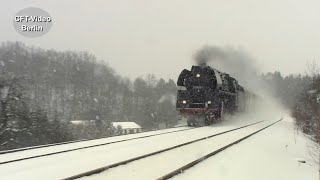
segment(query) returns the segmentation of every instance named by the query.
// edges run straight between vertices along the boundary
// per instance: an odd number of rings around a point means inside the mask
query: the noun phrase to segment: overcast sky
[[[1,26],[0,41],[21,41],[27,44],[47,48],[53,48],[59,50],[85,50],[95,54],[98,58],[106,61],[120,74],[134,78],[145,74],[152,73],[162,77],[176,79],[183,68],[189,68],[193,64],[192,56],[195,51],[205,44],[220,46],[230,46],[243,49],[253,56],[263,72],[279,70],[284,74],[295,73],[304,73],[306,69],[306,62],[312,60],[320,61],[320,0],[314,0],[189,0],[58,0],[11,0],[2,2],[0,9],[0,22]],[[14,15],[22,9],[30,6],[44,9],[52,16],[53,24],[49,33],[39,38],[27,38],[22,36],[15,31],[12,24]]]

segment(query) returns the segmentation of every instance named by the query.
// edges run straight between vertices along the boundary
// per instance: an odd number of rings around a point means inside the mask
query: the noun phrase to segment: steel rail
[[[284,118],[281,118],[281,119],[269,125],[254,132],[233,142],[208,154],[193,161],[171,172],[157,179],[158,180],[165,180],[170,178],[181,173],[190,168],[210,157],[211,157],[236,144],[254,135],[271,126],[281,121]]]
[[[100,173],[108,169],[109,169],[132,162],[138,160],[155,155],[171,150],[184,146],[194,143],[204,140],[206,140],[210,138],[224,134],[254,125],[260,123],[264,121],[260,121],[258,122],[257,122],[243,126],[229,130],[218,133],[208,136],[207,136],[194,140],[184,143],[170,147],[160,150],[150,153],[146,154],[136,157],[119,162],[109,165],[95,169],[82,173],[72,176],[62,179],[64,180],[69,180],[81,178],[87,176],[89,176]]]
[[[115,141],[103,143],[92,145],[81,147],[75,148],[59,151],[48,153],[32,156],[21,158],[16,159],[12,160],[4,161],[0,162],[0,165],[10,163],[15,162],[32,159],[42,157],[59,154],[74,151],[79,150],[96,147],[103,146],[116,143],[129,141],[133,140],[146,138],[156,136],[168,134],[184,131],[191,130],[199,128],[200,127],[192,127],[186,129],[178,130],[162,133],[155,134],[144,136],[133,138],[126,139],[122,140]]]
[[[8,150],[6,150],[0,151],[0,155],[3,154],[5,154],[17,152],[28,150],[37,149],[41,148],[54,146],[59,145],[70,144],[74,143],[90,141],[113,137],[120,137],[118,136],[110,136],[108,137],[93,138],[87,139],[83,139],[71,141],[62,142],[58,143],[54,143],[41,145],[27,147],[14,149]],[[143,133],[156,131],[160,131],[159,129],[157,130],[153,130],[147,131],[136,133],[134,134],[139,134]],[[186,125],[184,126],[178,126],[170,128],[167,129],[172,129],[184,127],[191,127]],[[165,129],[160,129],[163,130]]]

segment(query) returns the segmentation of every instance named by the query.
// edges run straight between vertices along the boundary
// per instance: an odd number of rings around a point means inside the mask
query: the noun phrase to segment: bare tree
[[[314,124],[313,128],[314,134],[311,138],[316,144],[310,147],[309,148],[309,152],[312,158],[318,163],[319,171],[319,179],[320,177],[320,103],[319,99],[320,95],[320,68],[315,61],[313,61],[308,63],[308,68],[309,72],[312,77],[313,81],[312,83],[311,90],[307,93],[309,93],[308,98],[308,102],[310,106],[312,113],[311,119],[312,117]]]

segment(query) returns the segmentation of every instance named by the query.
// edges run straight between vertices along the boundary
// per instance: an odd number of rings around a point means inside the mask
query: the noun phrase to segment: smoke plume
[[[245,51],[241,49],[237,49],[230,47],[225,47],[213,46],[205,45],[195,53],[193,57],[197,65],[201,65],[206,64],[217,70],[230,74],[233,77],[238,80],[239,84],[243,86],[247,90],[257,96],[255,99],[256,102],[251,105],[251,109],[250,113],[256,112],[253,116],[262,118],[269,116],[271,120],[271,114],[275,115],[279,113],[283,115],[287,113],[285,109],[281,106],[279,102],[268,90],[269,89],[265,83],[261,79],[259,75],[260,74],[259,68],[254,58]],[[258,109],[263,110],[259,111]]]
[[[220,71],[225,72],[229,74],[240,82],[240,84],[247,87],[251,89],[256,87],[257,80],[258,68],[254,60],[248,53],[243,50],[230,47],[222,47],[205,45],[195,53],[193,57],[195,61],[198,65],[207,64],[212,67]]]

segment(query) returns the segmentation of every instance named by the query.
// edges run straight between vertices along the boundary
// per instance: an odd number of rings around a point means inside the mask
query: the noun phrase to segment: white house
[[[134,122],[112,122],[113,127],[117,129],[120,129],[121,130],[121,134],[130,134],[142,132],[142,130],[141,126]]]

